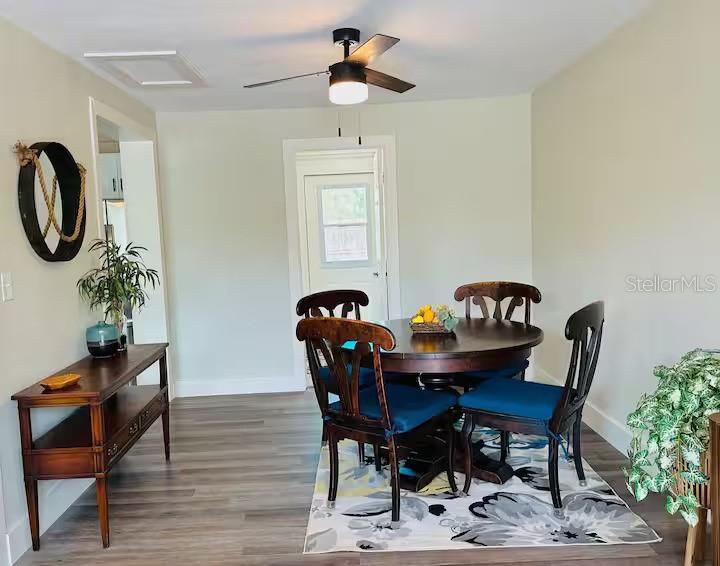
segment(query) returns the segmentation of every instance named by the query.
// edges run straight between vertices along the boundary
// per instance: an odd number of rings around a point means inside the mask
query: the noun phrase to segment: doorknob
[[[373,272],[373,276],[375,277],[379,277],[380,273],[379,275],[379,272]]]

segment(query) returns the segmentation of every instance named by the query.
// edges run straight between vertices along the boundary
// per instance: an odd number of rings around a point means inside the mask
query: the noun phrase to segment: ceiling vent
[[[118,80],[131,87],[138,88],[196,87],[204,86],[203,78],[175,51],[140,51],[138,52],[90,52],[84,53],[84,57]]]

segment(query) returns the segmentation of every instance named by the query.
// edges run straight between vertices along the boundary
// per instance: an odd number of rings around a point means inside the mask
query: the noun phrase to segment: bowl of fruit
[[[427,334],[434,333],[452,333],[459,322],[453,310],[446,305],[438,305],[434,308],[429,304],[421,307],[410,321],[411,330],[415,333],[423,333]]]

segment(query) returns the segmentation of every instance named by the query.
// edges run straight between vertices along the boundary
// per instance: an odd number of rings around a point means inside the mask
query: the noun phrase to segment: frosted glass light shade
[[[365,102],[368,98],[368,87],[366,83],[353,81],[342,81],[330,85],[329,90],[329,98],[332,103],[340,105],[347,105]]]

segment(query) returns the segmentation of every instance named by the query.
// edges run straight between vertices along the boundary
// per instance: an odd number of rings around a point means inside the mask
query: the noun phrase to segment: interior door
[[[388,318],[387,287],[382,227],[381,200],[374,173],[354,173],[350,174],[305,175],[305,192],[309,287],[311,292],[335,289],[358,289],[366,292],[370,300],[369,306],[362,309],[362,319],[370,321],[381,321]]]

